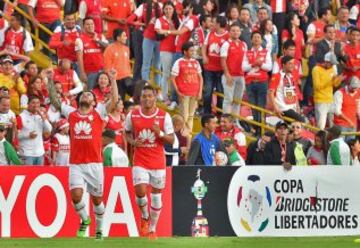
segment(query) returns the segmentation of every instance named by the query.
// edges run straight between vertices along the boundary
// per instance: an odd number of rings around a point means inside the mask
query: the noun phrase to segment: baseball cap
[[[280,129],[278,128],[283,127],[288,128],[288,124],[282,120],[278,122],[277,123],[275,129]]]
[[[358,77],[354,76],[353,76],[350,81],[350,86],[352,89],[356,89],[360,88],[360,81]]]
[[[7,56],[3,58],[1,62],[2,63],[4,63],[9,62],[13,64],[14,63],[11,57],[9,56]]]
[[[334,65],[337,65],[338,63],[337,59],[335,54],[331,52],[329,52],[325,54],[324,58],[324,62],[328,62]]]
[[[60,131],[61,130],[69,126],[69,125],[68,121],[64,118],[61,118],[57,123],[57,127]]]

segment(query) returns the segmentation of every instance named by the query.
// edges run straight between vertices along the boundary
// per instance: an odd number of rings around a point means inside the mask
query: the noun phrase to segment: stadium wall
[[[167,168],[167,186],[163,195],[163,207],[158,226],[158,236],[322,236],[359,235],[360,194],[357,192],[360,187],[360,167],[332,167],[328,166],[310,167],[295,167],[287,173],[280,167],[265,166],[231,167],[186,167]],[[68,167],[0,167],[0,237],[74,237],[79,224],[79,219],[71,204],[68,189]],[[106,212],[104,218],[104,236],[128,236],[135,237],[139,234],[137,223],[140,215],[135,202],[130,168],[105,168],[104,200],[106,205]],[[95,223],[94,218],[89,233],[94,236]]]

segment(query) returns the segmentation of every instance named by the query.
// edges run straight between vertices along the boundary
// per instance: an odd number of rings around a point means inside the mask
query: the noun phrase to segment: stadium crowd
[[[360,165],[360,140],[358,136],[341,137],[341,132],[359,132],[360,97],[360,1],[331,0],[255,0],[238,2],[206,0],[173,0],[169,1],[151,0],[136,3],[131,0],[12,0],[13,4],[30,14],[31,20],[27,21],[9,4],[1,3],[0,27],[0,165],[69,165],[70,132],[89,132],[87,125],[79,125],[69,132],[69,123],[50,99],[56,95],[63,104],[77,108],[80,95],[91,92],[97,103],[108,104],[115,86],[118,101],[110,106],[102,128],[104,166],[130,166],[134,147],[126,140],[125,121],[128,114],[138,108],[143,87],[153,80],[156,85],[156,99],[171,111],[178,107],[179,113],[171,117],[176,136],[173,145],[165,145],[166,161],[167,166],[188,165],[285,165]],[[277,119],[275,123],[275,133],[267,132],[261,136],[259,127],[253,127],[230,115],[235,114],[261,122],[261,113],[256,110],[251,111],[233,99],[243,99],[254,105],[274,111],[280,117],[290,117],[296,121],[290,123]],[[50,68],[40,68],[29,57],[34,48],[34,42],[25,27],[37,28],[40,24],[55,32],[50,36],[40,28],[39,36],[57,55],[44,47],[42,52],[50,57],[54,65]],[[303,123],[309,123],[320,128],[313,140],[306,137]],[[202,132],[192,135],[194,115],[201,116]],[[258,139],[247,146],[245,132],[251,133]],[[214,92],[224,93],[224,97],[213,97]],[[153,142],[149,133],[143,142]]]

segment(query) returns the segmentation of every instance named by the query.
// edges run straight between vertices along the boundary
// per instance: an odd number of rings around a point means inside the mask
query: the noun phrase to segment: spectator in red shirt
[[[237,150],[243,159],[246,160],[247,156],[247,153],[246,138],[243,132],[238,128],[234,125],[234,121],[233,117],[229,114],[223,114],[220,119],[220,127],[215,131],[215,135],[220,138],[221,141],[223,141],[227,138],[233,139]]]
[[[289,39],[293,40],[295,43],[295,53],[294,58],[298,60],[302,60],[302,51],[305,45],[304,35],[302,31],[299,27],[300,25],[300,21],[299,17],[297,13],[291,12],[288,16],[286,24],[286,29],[283,30],[281,35],[281,39],[283,44]]]
[[[61,25],[61,10],[64,5],[65,1],[63,0],[30,0],[28,4],[29,14],[31,18],[33,25],[37,28],[39,24],[43,25],[51,31],[54,31],[57,26]],[[39,38],[46,44],[48,44],[50,40],[50,35],[39,28]],[[44,48],[43,52],[50,57],[52,55],[49,50]],[[36,14],[34,13],[36,8]]]
[[[168,32],[169,34],[170,30],[175,30],[179,27],[180,23],[176,13],[174,4],[171,2],[166,2],[163,7],[164,15],[156,20],[155,25],[155,30],[158,34],[157,35],[160,39],[160,59],[162,70],[162,79],[161,83],[162,95],[162,100],[168,101],[168,82],[170,77],[171,67],[173,62],[173,58],[176,51],[175,40],[176,36],[167,34],[163,35],[160,33]]]
[[[242,68],[245,73],[246,88],[246,92],[250,103],[256,105],[260,107],[265,108],[266,104],[266,99],[268,87],[268,73],[272,68],[272,62],[270,52],[261,46],[262,42],[262,35],[258,32],[253,32],[251,36],[252,44],[252,48],[248,50],[246,55],[242,64]],[[259,111],[253,110],[253,117],[256,122],[261,122],[261,115]],[[260,131],[257,127],[256,132]]]
[[[105,103],[109,99],[111,90],[110,87],[110,79],[107,73],[103,72],[99,74],[99,75],[96,86],[93,88],[92,92],[95,94],[97,102],[99,103],[100,102]]]
[[[156,70],[160,71],[161,68],[160,63],[160,53],[159,42],[156,38],[155,25],[155,20],[161,17],[162,13],[162,4],[155,0],[148,0],[139,6],[135,11],[128,19],[128,23],[137,26],[144,26],[144,37],[142,45],[143,57],[141,73],[142,80],[150,80],[150,73],[151,65],[153,65]],[[157,72],[155,75],[155,81],[159,86],[161,77]]]
[[[84,31],[81,35],[75,42],[75,49],[77,57],[78,64],[80,72],[80,78],[83,83],[87,83],[87,86],[89,90],[93,89],[99,72],[104,68],[103,50],[107,47],[108,43],[104,36],[99,34],[95,33],[94,28],[94,20],[91,18],[85,18],[83,22]]]
[[[171,76],[172,74],[171,80],[177,93],[180,104],[180,111],[184,118],[187,128],[191,131],[193,128],[193,120],[195,111],[197,107],[198,102],[202,97],[203,80],[201,72],[201,66],[197,60],[193,59],[193,54],[196,53],[192,42],[187,42],[183,44],[183,51],[184,57],[177,60],[174,65],[172,69]]]
[[[58,26],[54,31],[54,33],[50,40],[49,47],[53,49],[56,49],[57,53],[58,60],[62,60],[62,59],[66,58],[70,60],[76,72],[79,73],[78,67],[76,63],[77,62],[76,53],[74,53],[75,47],[75,43],[76,39],[80,37],[81,32],[81,28],[76,25],[76,19],[75,14],[67,14],[64,18],[64,23]]]
[[[224,90],[223,113],[231,113],[240,114],[240,104],[232,102],[235,99],[242,100],[243,95],[245,88],[245,84],[244,73],[241,67],[242,62],[247,50],[247,46],[245,42],[241,41],[239,38],[241,34],[241,30],[239,24],[235,23],[230,26],[230,39],[224,42],[222,46],[220,51],[221,55],[221,63],[224,73],[222,77],[222,82]]]
[[[94,21],[95,28],[95,32],[100,35],[101,35],[103,31],[101,15],[102,13],[102,1],[100,0],[80,0],[79,8],[78,13],[79,11],[79,18],[84,21],[86,17],[91,17]]]
[[[220,49],[222,45],[225,41],[229,39],[229,34],[226,28],[227,23],[226,18],[222,16],[218,16],[216,19],[215,29],[208,34],[206,38],[205,42],[202,48],[203,61],[204,67],[204,99],[203,103],[204,107],[204,113],[211,113],[211,109],[212,95],[215,87],[217,92],[223,93],[223,87],[221,82],[221,78],[223,73],[223,69],[221,65],[221,60]],[[222,108],[223,99],[218,96],[217,103],[217,107]]]
[[[345,72],[349,79],[350,78],[356,75],[359,79],[360,77],[360,30],[357,28],[351,28],[349,37],[350,35],[349,43],[345,45],[344,50],[346,63]]]
[[[35,62],[34,61],[30,61],[26,63],[24,69],[25,67],[24,75],[22,77],[26,87],[28,86],[29,82],[31,77],[36,77],[34,76],[38,75],[38,68]]]

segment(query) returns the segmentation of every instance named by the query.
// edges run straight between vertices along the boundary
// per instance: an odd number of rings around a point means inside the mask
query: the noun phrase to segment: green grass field
[[[158,247],[165,248],[169,247],[184,248],[230,248],[234,247],[241,248],[305,248],[335,248],[360,247],[360,244],[354,243],[354,237],[332,237],[310,238],[237,238],[233,237],[209,238],[185,238],[160,238],[155,241],[151,241],[145,238],[109,238],[99,242],[92,239],[27,239],[0,239],[0,248],[8,248],[12,247],[21,248],[75,248],[128,248]]]

